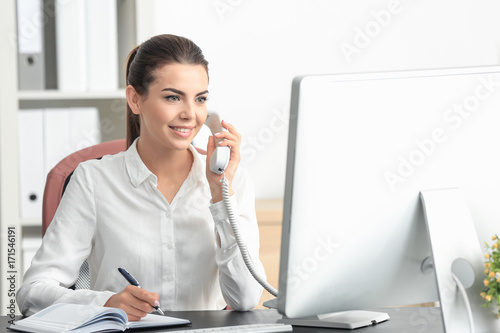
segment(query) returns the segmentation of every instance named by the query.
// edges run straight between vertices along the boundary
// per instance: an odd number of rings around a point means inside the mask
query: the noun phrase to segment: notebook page
[[[186,325],[192,323],[188,320],[184,319],[158,315],[150,314],[145,315],[140,321],[128,322],[127,327],[130,328],[158,327],[164,326]]]

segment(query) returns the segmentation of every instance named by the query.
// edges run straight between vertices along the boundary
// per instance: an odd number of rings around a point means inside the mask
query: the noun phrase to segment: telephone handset
[[[225,146],[219,146],[219,142],[224,139],[218,139],[214,137],[216,147],[211,157],[210,163],[209,167],[211,171],[218,174],[222,174],[226,169],[230,159],[230,148]],[[211,130],[212,134],[221,133],[223,129],[221,125],[221,121],[219,115],[216,113],[209,113],[205,125]]]
[[[221,180],[222,186],[222,193],[223,201],[225,205],[230,223],[238,246],[242,255],[244,261],[247,268],[256,281],[260,283],[266,290],[274,296],[277,297],[278,291],[274,288],[256,272],[253,263],[240,233],[236,218],[232,210],[227,179],[223,176]],[[224,139],[218,139],[214,137],[216,147],[211,157],[209,167],[212,172],[219,174],[223,174],[230,160],[230,148],[225,146],[218,146],[219,142]],[[205,124],[211,130],[212,135],[223,131],[220,118],[217,113],[212,112],[208,114]]]

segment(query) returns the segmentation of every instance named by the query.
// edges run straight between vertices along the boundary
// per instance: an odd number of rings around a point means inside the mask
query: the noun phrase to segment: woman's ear
[[[140,109],[140,103],[139,105],[140,100],[140,96],[137,92],[133,86],[129,85],[126,88],[126,95],[127,103],[134,114],[138,115],[141,114]]]

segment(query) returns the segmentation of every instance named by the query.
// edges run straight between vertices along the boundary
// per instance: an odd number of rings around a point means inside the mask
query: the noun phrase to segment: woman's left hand
[[[241,158],[240,154],[241,136],[232,124],[222,121],[221,126],[229,131],[223,131],[214,135],[218,139],[226,139],[219,142],[219,146],[225,146],[230,147],[230,160],[226,169],[223,174],[216,174],[209,169],[210,159],[215,149],[215,144],[214,137],[210,136],[209,139],[207,149],[207,158],[206,171],[207,179],[209,183],[212,196],[212,202],[215,203],[222,200],[222,185],[220,181],[225,175],[229,185],[229,194],[233,195],[232,186],[232,182]]]

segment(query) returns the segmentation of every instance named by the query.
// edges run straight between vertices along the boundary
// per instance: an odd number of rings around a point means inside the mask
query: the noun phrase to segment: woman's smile
[[[181,137],[185,138],[190,137],[193,132],[194,127],[192,126],[169,126],[170,129],[172,129],[173,133]]]

